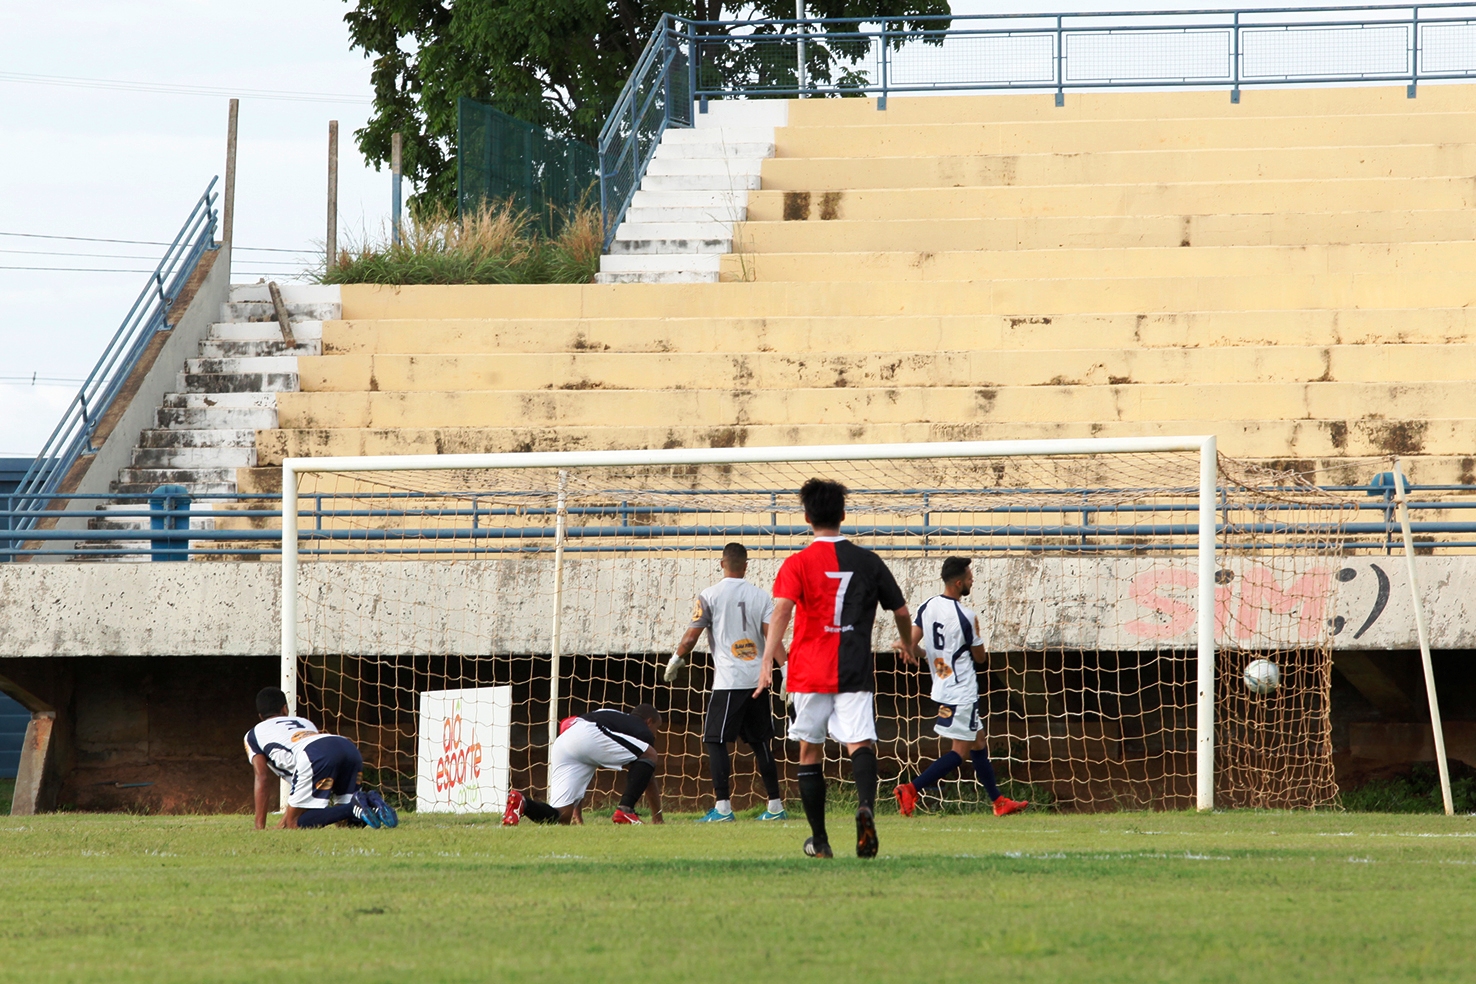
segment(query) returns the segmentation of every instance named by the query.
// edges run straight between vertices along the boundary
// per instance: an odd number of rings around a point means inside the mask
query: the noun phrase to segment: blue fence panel
[[[32,715],[20,704],[4,694],[0,694],[0,779],[12,779],[16,776],[25,733]]]

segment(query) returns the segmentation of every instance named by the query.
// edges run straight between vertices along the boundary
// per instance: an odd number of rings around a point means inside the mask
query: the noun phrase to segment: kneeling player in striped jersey
[[[641,824],[635,805],[644,792],[651,810],[653,823],[663,824],[659,782],[655,777],[660,765],[655,736],[665,725],[655,706],[644,704],[634,707],[629,714],[611,709],[602,709],[564,719],[549,754],[549,802],[535,801],[517,789],[509,792],[502,821],[503,826],[516,826],[524,815],[537,823],[566,825],[581,822],[580,805],[597,768],[626,769],[627,777],[624,794],[612,818],[615,824]]]
[[[1029,803],[1004,797],[999,791],[982,733],[977,676],[974,663],[985,659],[976,613],[960,603],[970,592],[974,579],[968,558],[948,557],[942,565],[943,592],[920,605],[913,625],[912,638],[915,646],[920,642],[933,680],[931,698],[939,705],[934,733],[952,740],[952,748],[910,783],[899,784],[893,791],[902,816],[913,816],[921,791],[932,787],[961,766],[965,755],[972,758],[976,780],[984,784],[996,815],[1002,816],[1024,810]]]
[[[256,703],[260,722],[245,735],[246,752],[255,772],[255,828],[264,830],[274,778],[290,781],[290,792],[279,827],[287,829],[324,827],[342,822],[376,828],[397,826],[398,818],[393,808],[375,791],[360,789],[362,757],[354,743],[341,736],[322,733],[306,718],[288,714],[287,699],[281,688],[267,687],[258,694]]]
[[[758,821],[787,820],[773,751],[774,719],[770,691],[754,692],[760,676],[759,656],[764,650],[773,602],[767,592],[746,580],[747,549],[735,541],[724,546],[721,562],[723,580],[699,593],[690,623],[668,664],[663,678],[672,683],[705,629],[713,662],[713,682],[702,739],[708,755],[716,804],[699,822],[734,822],[731,798],[731,760],[728,746],[740,739],[748,745],[767,792],[768,804]]]

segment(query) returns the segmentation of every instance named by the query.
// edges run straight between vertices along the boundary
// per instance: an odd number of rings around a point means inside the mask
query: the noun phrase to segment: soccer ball
[[[1279,669],[1275,663],[1267,659],[1259,658],[1250,662],[1245,668],[1243,675],[1243,680],[1248,690],[1257,695],[1267,695],[1273,692],[1278,688],[1280,680]]]

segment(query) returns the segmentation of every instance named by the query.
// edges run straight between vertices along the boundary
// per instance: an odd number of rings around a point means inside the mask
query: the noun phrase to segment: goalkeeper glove
[[[678,653],[674,653],[666,665],[664,676],[664,680],[669,683],[674,682],[677,678],[681,669],[685,666],[686,662],[685,658]]]

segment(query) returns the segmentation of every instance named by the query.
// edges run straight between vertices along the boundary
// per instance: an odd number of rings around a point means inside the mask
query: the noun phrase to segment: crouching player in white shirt
[[[611,709],[600,709],[560,721],[560,733],[549,750],[549,802],[536,801],[515,788],[509,792],[502,821],[503,826],[516,826],[524,815],[536,823],[559,824],[583,823],[579,808],[597,768],[623,769],[628,772],[624,794],[612,817],[614,824],[642,824],[635,807],[644,792],[655,824],[663,824],[659,782],[655,777],[660,765],[656,734],[663,728],[663,720],[654,706],[644,703],[633,708],[630,714]]]
[[[341,736],[322,733],[305,717],[289,715],[286,696],[280,688],[267,687],[258,694],[256,704],[261,721],[245,735],[245,747],[255,773],[254,799],[256,829],[265,828],[269,799],[276,779],[290,781],[290,791],[279,828],[291,829],[324,827],[347,821],[351,826],[394,827],[399,822],[395,810],[374,790],[361,790],[362,756],[353,742]]]
[[[985,660],[977,614],[960,603],[970,592],[974,579],[968,558],[948,557],[942,565],[943,593],[922,603],[913,621],[913,645],[921,643],[932,678],[931,699],[938,704],[935,734],[952,740],[952,748],[911,782],[898,785],[893,791],[903,816],[912,817],[921,791],[933,787],[960,767],[966,755],[972,759],[976,780],[984,785],[998,817],[1025,810],[1029,802],[1009,799],[1000,794],[982,733],[978,704],[980,696],[974,662]]]

